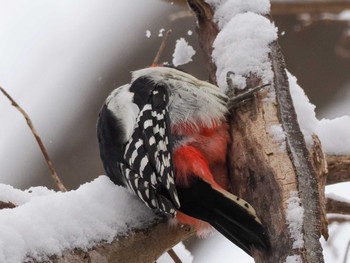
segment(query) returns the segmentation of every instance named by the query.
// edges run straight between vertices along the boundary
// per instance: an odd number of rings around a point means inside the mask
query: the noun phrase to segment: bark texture
[[[317,176],[319,194],[320,206],[320,211],[321,232],[326,241],[329,236],[328,232],[328,228],[327,209],[326,204],[327,202],[325,194],[325,189],[328,172],[328,166],[325,154],[324,154],[321,143],[318,137],[314,133],[313,138],[313,146],[310,152],[312,160],[312,164]]]
[[[250,202],[255,208],[269,235],[271,243],[271,251],[253,251],[255,262],[284,262],[288,256],[297,255],[305,262],[323,262],[322,250],[319,240],[321,229],[319,194],[316,173],[313,167],[310,154],[306,147],[303,136],[298,125],[289,89],[288,81],[285,70],[284,60],[277,42],[273,42],[270,46],[271,50],[270,56],[274,78],[273,88],[276,95],[276,102],[266,102],[268,90],[262,91],[254,98],[234,110],[230,118],[232,142],[228,158],[230,162],[229,172],[233,192]],[[198,17],[198,31],[204,52],[211,52],[211,46],[218,32],[215,23],[211,20],[213,12],[211,7],[199,0],[189,0],[190,5]],[[304,218],[302,226],[304,245],[295,249],[286,221],[288,201],[292,197],[292,192],[296,192],[304,209]],[[281,125],[286,135],[285,148],[275,141],[269,130],[272,125]],[[247,88],[251,88],[263,83],[257,76],[252,75],[247,78]],[[211,57],[207,54],[208,64],[212,63]],[[210,76],[215,75],[215,72],[210,72]]]

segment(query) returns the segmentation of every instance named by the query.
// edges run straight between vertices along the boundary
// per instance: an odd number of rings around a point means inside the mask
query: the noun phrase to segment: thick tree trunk
[[[252,251],[256,262],[285,262],[288,257],[298,258],[301,262],[323,262],[322,250],[319,240],[321,229],[319,195],[316,174],[311,162],[311,158],[298,124],[291,97],[283,58],[277,41],[270,44],[270,55],[274,80],[272,87],[276,97],[276,101],[267,103],[266,98],[268,91],[261,91],[259,95],[233,111],[230,118],[232,142],[229,155],[230,164],[229,171],[232,187],[232,191],[248,201],[254,206],[268,233],[271,244],[271,251]],[[188,0],[189,4],[198,16],[198,28],[199,38],[204,51],[207,55],[210,70],[215,69],[210,57],[213,42],[217,34],[218,28],[212,20],[213,11],[209,5],[199,0]],[[300,209],[304,208],[303,219],[300,223],[302,243],[296,244],[287,222],[288,205],[294,197],[300,204]],[[277,125],[283,129],[285,136],[285,149],[281,149],[281,144],[276,141],[270,131],[272,125]],[[261,83],[260,79],[252,75],[247,80],[247,88],[251,88]],[[215,80],[215,72],[210,71],[211,80]]]

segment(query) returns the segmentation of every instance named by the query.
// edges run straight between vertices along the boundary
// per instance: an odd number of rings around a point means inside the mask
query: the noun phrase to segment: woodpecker
[[[268,241],[262,225],[251,205],[225,190],[226,186],[223,165],[226,159],[227,146],[229,139],[226,120],[228,97],[213,85],[175,68],[158,66],[146,68],[132,72],[131,82],[116,89],[108,96],[99,114],[97,128],[100,156],[107,174],[114,183],[128,188],[134,193],[149,207],[157,213],[176,218],[179,222],[193,225],[199,233],[204,232],[208,227],[212,226],[250,255],[252,247],[268,249]]]

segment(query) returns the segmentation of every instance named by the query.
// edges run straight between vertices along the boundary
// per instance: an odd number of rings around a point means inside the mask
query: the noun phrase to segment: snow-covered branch
[[[123,188],[115,185],[105,176],[100,176],[92,182],[82,185],[78,189],[63,193],[50,190],[44,187],[34,187],[24,191],[5,185],[0,185],[0,199],[3,204],[13,203],[17,207],[0,210],[0,258],[0,262],[19,263],[30,257],[40,262],[50,258],[58,261],[55,262],[73,262],[66,259],[84,256],[103,258],[108,258],[108,262],[115,262],[112,258],[120,259],[132,255],[133,261],[127,262],[147,262],[140,259],[149,257],[151,263],[158,258],[161,254],[182,240],[190,236],[193,232],[190,228],[181,226],[173,227],[155,217],[154,213],[148,208],[136,197]],[[124,259],[117,262],[126,262]]]
[[[102,263],[100,262],[116,263],[123,262],[134,263],[155,262],[163,253],[182,241],[193,235],[193,230],[188,226],[182,226],[178,225],[170,228],[168,222],[162,221],[151,225],[143,229],[137,230],[128,236],[120,237],[109,243],[101,242],[96,246],[88,250],[76,249],[64,252],[59,256],[54,256],[49,259],[54,263],[81,262]]]

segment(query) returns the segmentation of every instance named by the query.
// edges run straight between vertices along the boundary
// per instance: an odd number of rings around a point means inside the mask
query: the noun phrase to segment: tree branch
[[[211,57],[213,49],[213,43],[217,34],[219,30],[217,25],[213,21],[213,11],[208,4],[201,0],[187,0],[188,4],[195,13],[197,17],[198,23],[199,26],[196,29],[198,36],[199,43],[208,68],[209,80],[212,83],[216,83],[216,66]]]
[[[328,170],[327,185],[333,184],[350,181],[350,156],[341,156],[329,155],[327,156],[326,157],[328,166]]]
[[[321,142],[316,134],[312,135],[313,142],[313,146],[310,152],[312,164],[317,176],[319,194],[320,206],[320,211],[321,232],[326,241],[329,236],[328,229],[328,224],[326,204],[327,202],[325,194],[325,189],[328,172],[326,158],[322,148]]]
[[[11,202],[4,202],[0,200],[0,210],[3,209],[9,209],[14,208],[17,206]]]
[[[333,216],[329,218],[328,217],[328,222],[329,224],[336,223],[345,223],[350,222],[350,218],[349,217],[339,216]]]
[[[62,182],[58,176],[54,168],[48,153],[44,145],[30,118],[26,112],[24,110],[7,92],[0,86],[0,90],[10,101],[15,108],[22,114],[26,121],[31,131],[35,138],[42,153],[44,157],[52,177],[59,190],[63,192],[67,191],[67,190]]]
[[[333,213],[337,214],[350,215],[350,203],[345,201],[342,201],[331,198],[327,198],[326,202],[327,206],[327,213]]]
[[[65,251],[61,257],[56,256],[49,259],[54,263],[80,262],[99,263],[103,262],[114,263],[126,262],[131,263],[153,263],[166,251],[167,251],[178,243],[187,239],[194,234],[194,229],[187,225],[169,226],[168,222],[164,221],[160,221],[145,229],[136,230],[135,233],[125,237],[119,237],[110,244],[100,244],[88,251],[83,251],[79,249],[75,249],[74,251]]]
[[[277,42],[273,42],[271,49],[272,67],[275,74],[275,87],[279,113],[284,131],[286,135],[287,148],[289,156],[294,168],[297,182],[296,189],[301,200],[302,205],[304,209],[304,215],[302,228],[304,233],[305,250],[301,255],[305,262],[324,262],[321,245],[319,241],[320,233],[320,216],[319,212],[321,211],[320,198],[317,180],[317,175],[312,165],[310,156],[298,123],[289,89],[288,79],[286,75],[285,66],[282,54]]]

